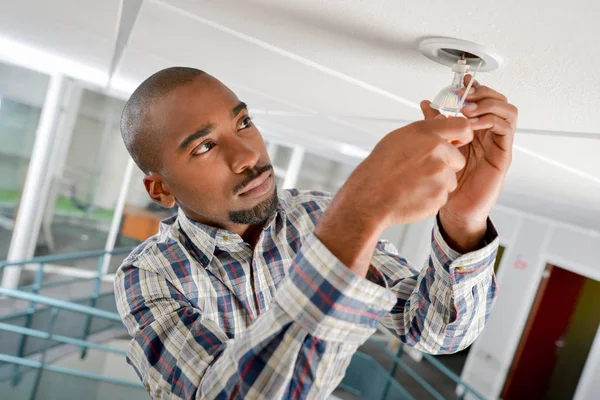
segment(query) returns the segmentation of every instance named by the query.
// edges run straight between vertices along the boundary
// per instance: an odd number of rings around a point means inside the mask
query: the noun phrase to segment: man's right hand
[[[446,203],[448,196],[457,186],[456,174],[465,166],[466,160],[457,148],[471,142],[473,138],[473,131],[468,120],[461,118],[449,118],[415,122],[388,134],[379,142],[373,151],[356,170],[348,180],[349,186],[358,189],[352,195],[355,199],[354,204],[374,210],[375,216],[386,226],[416,222],[436,214],[441,207]]]
[[[372,152],[356,169],[337,194],[319,222],[315,234],[334,255],[354,271],[365,276],[376,244],[383,230],[391,225],[412,223],[436,214],[446,202],[449,194],[457,187],[456,173],[464,167],[466,160],[457,147],[470,143],[473,138],[473,131],[468,120],[461,118],[442,118],[416,122],[391,132],[380,141]]]

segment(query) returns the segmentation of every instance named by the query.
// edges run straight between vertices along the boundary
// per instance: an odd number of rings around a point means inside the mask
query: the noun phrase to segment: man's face
[[[161,144],[158,151],[162,167],[160,174],[154,173],[144,178],[146,188],[152,199],[170,208],[176,203],[194,220],[214,226],[231,229],[232,224],[252,225],[264,222],[272,213],[277,205],[277,198],[274,173],[261,135],[250,119],[245,105],[223,84],[209,75],[201,75],[192,82],[178,87],[165,97],[156,101],[151,108],[153,125],[159,134]]]

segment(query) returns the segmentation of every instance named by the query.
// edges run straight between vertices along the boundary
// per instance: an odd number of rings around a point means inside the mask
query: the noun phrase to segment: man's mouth
[[[264,172],[255,178],[246,185],[243,189],[238,192],[238,195],[250,197],[259,196],[270,190],[271,182],[270,178],[273,170],[269,170]]]

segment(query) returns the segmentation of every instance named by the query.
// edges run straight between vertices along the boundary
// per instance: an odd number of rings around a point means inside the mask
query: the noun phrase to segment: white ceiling
[[[113,91],[127,92],[156,70],[173,65],[196,66],[227,82],[256,112],[255,117],[266,135],[302,143],[314,149],[336,151],[342,143],[370,149],[379,138],[402,123],[351,119],[347,115],[402,120],[420,119],[419,101],[432,98],[453,77],[448,69],[426,59],[417,51],[418,40],[430,36],[449,36],[473,41],[493,48],[507,60],[500,70],[479,75],[482,82],[504,93],[520,109],[519,130],[516,142],[514,162],[501,201],[530,211],[593,227],[600,226],[600,127],[600,52],[597,41],[600,36],[600,3],[587,1],[474,1],[324,0],[259,0],[255,1],[144,0],[111,82]],[[13,45],[28,46],[66,59],[64,70],[77,65],[95,70],[97,83],[108,76],[114,52],[121,7],[121,0],[0,0],[0,59],[17,62]],[[259,113],[266,110],[284,112],[319,113],[340,116],[336,118],[273,116]],[[597,134],[597,139],[539,135],[547,131]],[[41,70],[49,67],[40,54],[23,64]],[[85,74],[67,71],[80,78]]]

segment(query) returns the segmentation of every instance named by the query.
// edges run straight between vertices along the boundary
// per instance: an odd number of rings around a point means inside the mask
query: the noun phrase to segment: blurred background
[[[584,1],[472,2],[320,0],[293,1],[125,0],[0,0],[0,255],[2,274],[0,296],[0,399],[148,398],[123,356],[129,342],[115,314],[112,276],[130,249],[155,233],[160,221],[175,212],[155,206],[144,191],[141,172],[133,164],[120,138],[119,121],[124,102],[139,83],[159,69],[177,65],[197,67],[219,78],[246,103],[267,144],[279,187],[337,192],[352,171],[386,133],[421,118],[418,102],[431,98],[452,80],[451,70],[420,55],[419,40],[434,35],[475,41],[498,52],[506,62],[496,71],[478,75],[479,81],[505,94],[520,110],[513,163],[492,218],[501,235],[501,246],[496,265],[499,298],[486,328],[471,348],[452,356],[427,356],[404,347],[382,330],[360,350],[335,396],[342,398],[600,399],[600,161],[600,52],[595,41],[600,35],[600,5]],[[410,262],[420,266],[428,256],[432,219],[390,229],[384,234]]]

